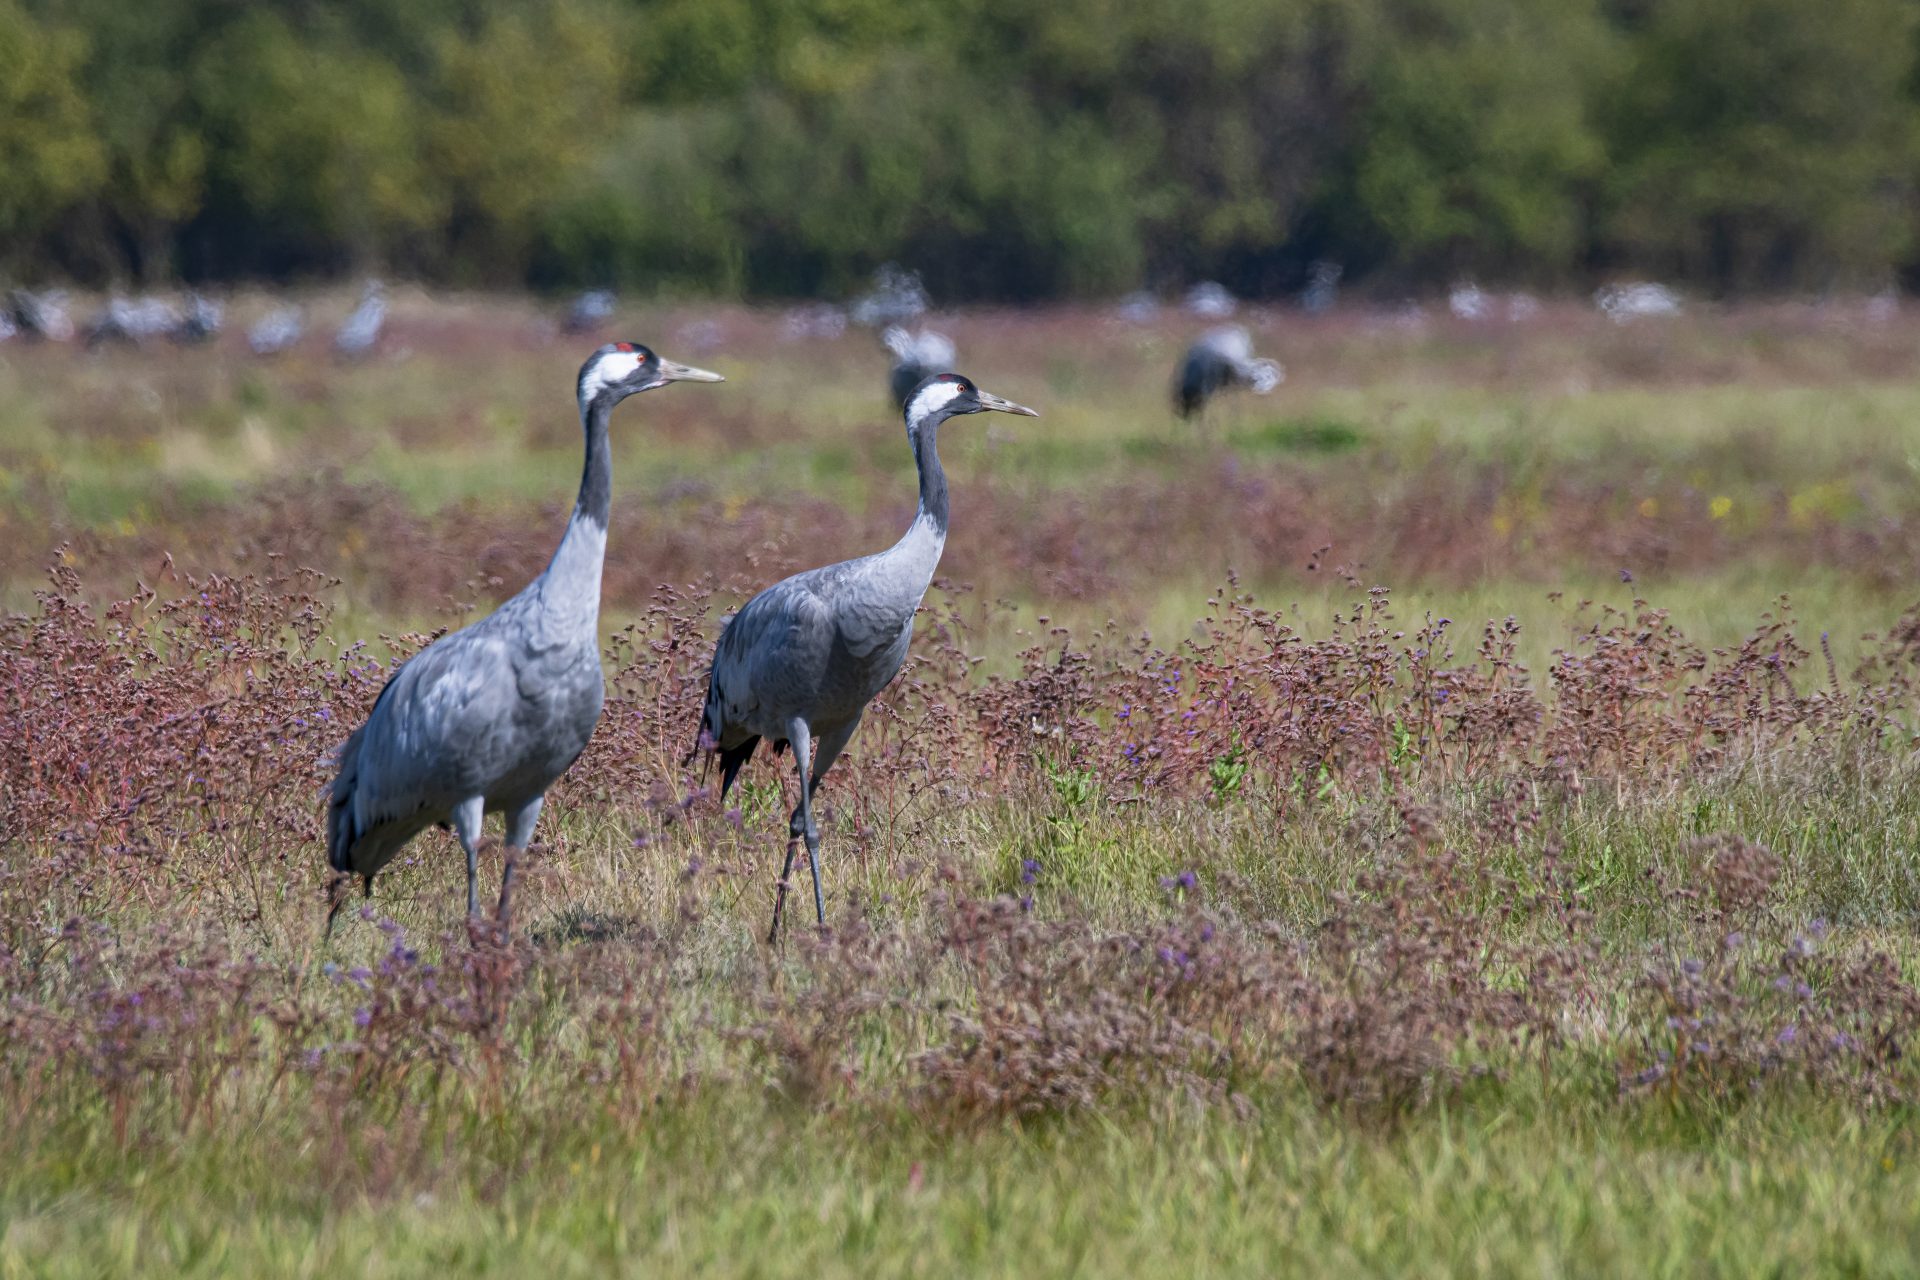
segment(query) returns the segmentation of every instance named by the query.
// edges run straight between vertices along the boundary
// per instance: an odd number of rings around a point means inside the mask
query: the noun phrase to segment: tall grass
[[[1896,567],[1838,566],[1843,545],[1905,546],[1901,531],[1832,511],[1722,544],[1670,533],[1680,589],[1602,578],[1574,535],[1480,573],[1456,548],[1517,492],[1458,453],[1363,499],[1406,465],[1384,444],[1314,453],[1256,422],[1213,444],[1172,442],[1075,483],[1002,471],[985,441],[954,544],[1031,541],[985,590],[948,583],[929,600],[911,660],[823,791],[829,929],[761,944],[792,786],[774,764],[753,765],[723,811],[707,778],[683,770],[716,616],[751,585],[835,538],[879,537],[890,519],[786,492],[728,509],[731,476],[616,529],[607,713],[588,753],[555,791],[512,935],[459,919],[458,856],[439,832],[421,837],[325,947],[318,791],[326,753],[365,712],[394,661],[528,572],[547,540],[487,506],[413,504],[346,478],[255,477],[196,506],[162,487],[129,533],[86,526],[42,471],[14,499],[66,513],[50,577],[0,627],[0,1266],[20,1274],[707,1270],[813,1273],[1068,1270],[1520,1272],[1910,1271],[1920,973],[1915,632]],[[1426,557],[1406,593],[1301,532],[1300,592],[1233,578],[1206,590],[1196,550],[1244,512],[1107,501],[1102,493],[1202,497],[1254,464],[1308,505],[1374,512],[1396,557]],[[1666,477],[1694,443],[1630,440],[1574,476],[1499,450],[1554,493],[1595,493],[1606,476]],[[1837,456],[1780,448],[1745,458],[1753,487],[1799,492]],[[1589,540],[1647,538],[1637,496],[1586,512]],[[882,493],[899,461],[848,443],[856,481]],[[1129,558],[1099,540],[1118,527],[1165,533],[1166,548]],[[1498,607],[1533,570],[1564,558],[1588,568]],[[740,409],[745,432],[774,438],[792,422],[763,400]],[[101,378],[108,366],[37,352],[50,377]],[[431,456],[445,420],[390,418]],[[377,378],[457,367],[431,348]],[[1574,524],[1577,503],[1556,497],[1524,518]],[[1771,603],[1794,572],[1813,575],[1797,609]],[[1101,616],[1137,592],[1155,625]],[[1864,509],[1898,510],[1891,482]]]

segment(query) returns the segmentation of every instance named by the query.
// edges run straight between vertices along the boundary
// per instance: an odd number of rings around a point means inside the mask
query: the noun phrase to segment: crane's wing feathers
[[[820,570],[779,582],[751,599],[728,623],[716,648],[709,705],[717,702],[720,717],[712,727],[716,745],[732,746],[730,730],[756,724],[764,706],[784,703],[789,686],[819,665],[832,644],[833,610],[813,589],[811,581]]]
[[[402,666],[383,689],[367,719],[342,748],[331,800],[330,859],[338,870],[360,870],[364,859],[356,854],[356,845],[392,825],[402,842],[418,828],[418,815],[441,811],[476,793],[514,751],[515,721],[512,704],[519,696],[513,660],[507,645],[476,627],[437,640]]]
[[[819,716],[856,718],[867,700],[896,675],[905,655],[914,611],[925,586],[882,554],[812,570],[781,581],[750,600],[726,623],[715,650],[699,737],[688,759],[704,750],[721,755],[723,796],[763,735],[778,747],[791,715],[803,714],[819,729]]]

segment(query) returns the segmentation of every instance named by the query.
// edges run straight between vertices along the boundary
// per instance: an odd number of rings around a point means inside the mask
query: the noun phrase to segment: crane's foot
[[[465,924],[470,947],[477,951],[511,949],[511,933],[506,925],[487,915],[482,914],[467,918]]]

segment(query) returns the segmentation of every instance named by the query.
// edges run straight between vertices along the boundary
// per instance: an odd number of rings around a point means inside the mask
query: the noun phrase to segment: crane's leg
[[[506,836],[501,894],[496,919],[503,929],[509,927],[511,892],[519,854],[529,846],[543,806],[543,796],[537,795],[530,800],[508,810],[505,816]]]
[[[789,739],[795,744],[796,766],[799,774],[800,802],[790,826],[790,836],[796,824],[805,841],[808,853],[818,925],[824,927],[824,910],[820,863],[818,830],[812,813],[811,798],[815,782],[809,728],[804,722],[796,720],[792,728],[798,731],[799,737]]]
[[[323,944],[330,944],[331,936],[338,913],[344,904],[351,881],[351,873],[336,871],[328,886],[329,909],[326,918]]]
[[[808,847],[816,904],[816,913],[820,923],[824,924],[823,902],[820,883],[817,847],[818,838],[811,814],[810,792],[811,738],[809,727],[804,720],[796,718],[789,724],[787,737],[794,754],[799,779],[800,801],[790,820],[790,837],[783,869],[777,888],[773,919],[768,942],[776,941],[797,844],[804,839]]]
[[[845,725],[825,732],[819,738],[811,773],[811,787],[816,793],[828,771],[847,745],[860,723],[861,717],[857,714],[852,721]]]
[[[452,809],[451,823],[465,854],[467,871],[467,913],[470,917],[478,914],[477,893],[477,862],[478,848],[483,832],[484,797],[474,796],[462,801]]]

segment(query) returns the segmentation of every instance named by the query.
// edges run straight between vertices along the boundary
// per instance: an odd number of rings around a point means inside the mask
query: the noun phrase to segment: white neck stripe
[[[909,422],[919,422],[957,398],[964,390],[963,384],[956,382],[933,381],[916,394],[909,404],[906,416]]]
[[[625,352],[612,352],[595,362],[581,380],[580,396],[583,403],[590,402],[608,387],[623,381],[634,373],[641,365],[641,357],[635,353]]]

